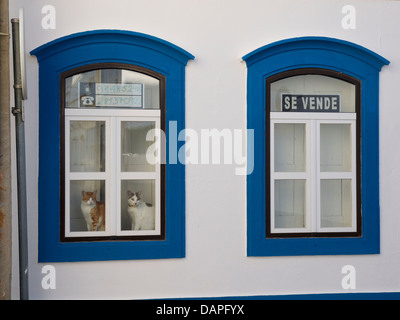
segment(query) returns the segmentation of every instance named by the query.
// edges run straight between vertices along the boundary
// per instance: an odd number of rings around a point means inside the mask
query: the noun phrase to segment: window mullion
[[[70,195],[70,118],[65,116],[64,123],[64,143],[65,147],[64,152],[64,180],[65,180],[63,188],[64,188],[65,203],[64,204],[64,221],[61,221],[62,224],[64,224],[64,230],[65,234],[63,236],[67,235],[71,232],[70,219],[70,201],[69,203]]]
[[[315,194],[316,196],[314,202],[315,205],[314,218],[315,223],[314,228],[314,232],[319,232],[321,224],[321,129],[320,124],[322,123],[318,120],[314,120],[315,136],[315,157],[314,155],[315,163],[315,169],[314,167],[315,177],[314,182],[316,191]]]
[[[155,180],[155,207],[156,205],[155,211],[156,209],[155,216],[156,216],[155,223],[155,230],[159,232],[161,231],[161,202],[162,204],[161,197],[161,165],[162,157],[161,153],[162,148],[161,143],[161,138],[160,134],[157,138],[156,146],[157,162],[155,166],[156,179]],[[155,120],[155,127],[161,135],[160,128],[161,130],[161,120],[158,116]]]
[[[108,196],[107,198],[109,205],[106,204],[106,209],[108,209],[108,216],[106,212],[106,216],[110,223],[110,228],[108,229],[112,235],[116,235],[117,223],[117,216],[118,216],[116,208],[117,206],[116,200],[118,195],[118,190],[116,180],[117,178],[115,172],[116,172],[117,156],[117,145],[116,141],[117,137],[116,132],[116,117],[108,117],[108,124],[107,128],[109,133],[106,139],[106,158],[108,161],[106,164],[106,171],[108,191]]]
[[[316,120],[310,120],[309,123],[310,132],[308,142],[309,140],[309,157],[308,161],[309,179],[308,181],[310,185],[308,198],[310,203],[310,212],[311,232],[317,232],[318,220],[318,214],[319,196],[320,190],[318,180],[319,182],[319,131]]]

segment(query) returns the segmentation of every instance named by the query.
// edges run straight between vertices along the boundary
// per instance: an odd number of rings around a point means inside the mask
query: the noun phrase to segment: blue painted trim
[[[389,61],[381,56],[370,50],[354,43],[338,39],[326,37],[316,37],[304,37],[292,38],[279,41],[266,45],[251,52],[241,58],[246,61],[248,67],[249,66],[258,61],[269,57],[276,54],[280,54],[291,50],[312,49],[324,49],[330,51],[335,51],[339,53],[344,53],[350,55],[357,56],[357,58],[364,61],[380,71],[383,65],[388,65]]]
[[[303,37],[279,41],[268,45],[254,51],[243,57],[248,67],[247,92],[247,129],[254,129],[254,167],[253,173],[247,177],[247,256],[323,255],[362,254],[376,254],[380,252],[379,201],[379,72],[383,66],[389,64],[389,61],[367,49],[349,42],[332,38],[318,37]],[[302,68],[317,68],[328,69],[341,72],[358,79],[361,83],[361,134],[362,138],[361,149],[362,237],[356,238],[294,238],[288,239],[266,238],[265,177],[265,116],[265,82],[268,77],[288,70]],[[253,150],[248,150],[249,155]]]
[[[166,135],[169,136],[169,121],[177,121],[177,132],[185,128],[185,67],[189,59],[194,59],[192,55],[174,45],[154,37],[134,32],[114,30],[100,30],[75,34],[58,39],[33,50],[31,54],[37,57],[39,64],[39,175],[38,179],[39,239],[39,262],[93,261],[106,260],[179,258],[185,257],[185,166],[179,163],[166,165],[166,241],[121,241],[66,243],[60,242],[60,214],[60,132],[60,75],[65,71],[81,66],[105,62],[115,62],[136,65],[153,70],[165,76],[166,80]],[[167,159],[169,159],[169,142],[167,141]],[[183,143],[178,141],[177,151]]]
[[[345,293],[332,293],[310,294],[277,295],[267,295],[245,296],[231,296],[221,297],[187,298],[177,298],[180,300],[239,300],[243,301],[252,300],[400,300],[400,292],[376,292],[360,293],[356,292],[352,293],[347,292]],[[176,300],[175,298],[170,300]]]
[[[105,29],[103,30],[96,30],[77,33],[62,37],[45,44],[31,51],[31,55],[37,56],[40,64],[41,60],[74,46],[78,46],[87,45],[95,43],[123,43],[129,45],[141,46],[150,48],[153,50],[158,51],[176,60],[185,65],[188,60],[194,59],[193,55],[181,48],[169,42],[153,36],[136,32],[121,30],[113,30]]]

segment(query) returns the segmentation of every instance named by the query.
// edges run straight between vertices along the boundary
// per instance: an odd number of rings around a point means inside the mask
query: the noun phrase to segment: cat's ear
[[[129,189],[127,192],[128,197],[131,197],[133,194]]]
[[[83,190],[81,192],[83,197],[85,195],[85,191]]]
[[[97,190],[98,189],[94,190],[93,195],[96,196]]]
[[[141,190],[136,193],[138,196],[141,196],[142,190]]]

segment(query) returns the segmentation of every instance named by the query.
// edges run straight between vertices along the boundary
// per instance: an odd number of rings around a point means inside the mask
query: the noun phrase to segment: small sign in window
[[[285,112],[340,112],[340,95],[324,95],[292,94],[282,94],[282,111]]]
[[[79,82],[79,107],[118,107],[139,108],[143,108],[144,104],[143,97],[143,89],[144,85],[136,83],[134,84],[123,84],[103,83],[83,82]]]

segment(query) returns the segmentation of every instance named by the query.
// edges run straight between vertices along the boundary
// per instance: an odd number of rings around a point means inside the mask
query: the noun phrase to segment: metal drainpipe
[[[15,107],[11,109],[15,119],[16,141],[17,175],[18,203],[18,217],[19,239],[19,258],[20,292],[20,300],[29,300],[28,279],[28,251],[27,228],[27,216],[26,193],[26,177],[25,154],[25,138],[24,117],[23,104],[22,81],[21,70],[20,47],[20,20],[15,18],[11,20],[12,26],[13,48],[14,74],[14,85]]]

